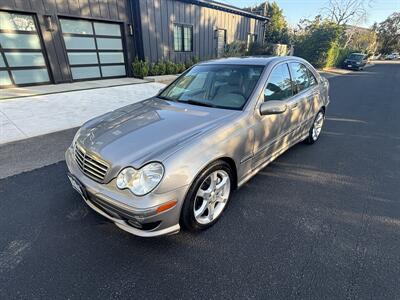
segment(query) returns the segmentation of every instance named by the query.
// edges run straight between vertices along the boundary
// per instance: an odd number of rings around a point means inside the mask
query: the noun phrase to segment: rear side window
[[[312,72],[307,68],[308,73],[309,77],[310,85],[311,86],[317,85],[317,80]]]
[[[272,71],[270,76],[268,80],[266,88],[264,92],[264,101],[279,100],[284,100],[290,98],[293,94],[292,88],[292,84],[289,71],[287,64],[281,64]]]
[[[306,89],[310,86],[310,80],[308,72],[310,72],[308,70],[303,64],[299,63],[290,63],[290,69],[292,74],[292,78],[295,86],[295,92],[298,93]]]

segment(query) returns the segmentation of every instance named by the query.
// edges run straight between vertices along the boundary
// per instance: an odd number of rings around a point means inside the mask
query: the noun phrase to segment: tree
[[[328,52],[332,45],[337,45],[343,33],[343,26],[340,26],[335,23],[325,19],[325,20],[320,16],[316,16],[315,20],[303,20],[300,25],[300,34],[296,36],[295,43],[295,55],[304,58],[317,67],[322,67],[326,66]]]
[[[347,36],[346,42],[343,48],[357,49],[357,51],[365,53],[371,54],[375,53],[377,46],[377,35],[373,28],[371,29],[354,26],[347,26],[345,32]]]
[[[323,14],[331,21],[339,25],[346,25],[350,23],[354,25],[359,24],[366,20],[367,15],[367,11],[365,7],[366,0],[329,0],[326,7],[322,9]]]
[[[377,26],[375,27],[378,33],[378,36],[380,52],[384,54],[388,54],[400,50],[400,13],[396,12],[389,16],[386,20],[382,22]]]
[[[288,27],[287,22],[283,14],[283,10],[280,8],[276,2],[270,3],[267,1],[255,7],[244,8],[245,10],[260,14],[269,17],[270,19],[266,27],[264,39],[267,43],[273,43],[288,44],[289,40]]]

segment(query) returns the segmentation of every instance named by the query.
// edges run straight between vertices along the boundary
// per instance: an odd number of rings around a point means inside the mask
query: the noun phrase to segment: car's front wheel
[[[324,122],[325,116],[324,110],[322,108],[317,114],[312,125],[312,126],[309,131],[309,134],[306,140],[304,141],[309,144],[314,144],[318,139],[321,133]]]
[[[232,170],[228,163],[224,161],[216,161],[203,170],[197,177],[190,188],[182,208],[181,219],[182,225],[186,228],[194,231],[207,229],[219,220],[230,198],[232,190]]]

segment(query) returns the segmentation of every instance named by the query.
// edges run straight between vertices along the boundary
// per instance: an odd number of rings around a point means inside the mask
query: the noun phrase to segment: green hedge
[[[177,74],[181,73],[195,64],[196,64],[200,61],[197,57],[193,57],[192,59],[187,61],[184,63],[175,63],[171,61],[162,61],[155,63],[150,63],[150,65],[147,61],[139,60],[137,57],[132,64],[133,72],[134,77],[139,78],[143,78],[147,76],[153,76]]]
[[[342,66],[344,61],[348,56],[350,54],[356,52],[361,52],[354,49],[344,48],[340,47],[339,42],[335,42],[331,44],[331,46],[327,52],[327,57],[325,67],[340,67]]]

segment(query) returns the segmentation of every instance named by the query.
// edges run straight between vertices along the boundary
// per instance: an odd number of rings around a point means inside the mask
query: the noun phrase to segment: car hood
[[[99,156],[113,166],[114,171],[118,171],[123,167],[130,165],[137,168],[150,161],[161,161],[179,149],[186,143],[223,124],[229,119],[240,113],[239,111],[196,106],[187,104],[167,101],[156,98],[153,98],[121,108],[96,118],[86,123],[82,127],[77,142],[88,151]]]

